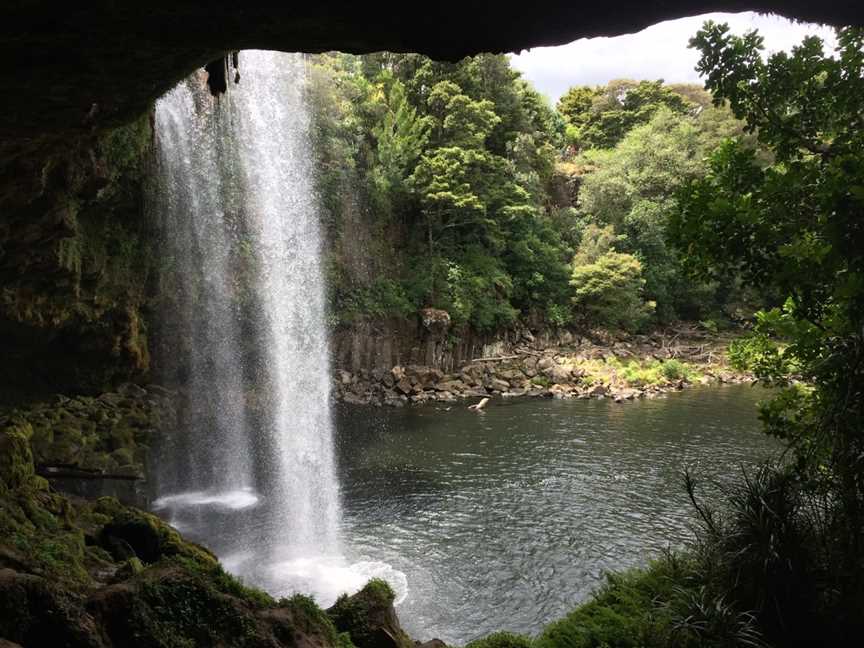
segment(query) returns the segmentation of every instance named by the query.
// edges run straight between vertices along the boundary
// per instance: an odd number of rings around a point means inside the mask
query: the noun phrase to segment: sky
[[[553,103],[572,85],[603,85],[610,80],[620,78],[647,80],[662,79],[669,83],[684,82],[700,82],[694,69],[698,59],[698,52],[687,48],[689,39],[697,32],[706,19],[729,23],[733,33],[742,34],[748,30],[757,29],[764,38],[767,51],[789,50],[807,35],[814,34],[824,38],[828,50],[836,43],[832,29],[812,24],[796,24],[784,18],[747,12],[736,14],[715,13],[659,23],[638,33],[609,38],[582,39],[558,47],[539,47],[511,55],[511,64]]]

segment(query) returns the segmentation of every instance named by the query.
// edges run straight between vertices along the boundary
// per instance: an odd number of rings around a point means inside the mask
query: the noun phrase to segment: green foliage
[[[487,330],[509,325],[521,313],[553,314],[558,324],[564,324],[570,296],[568,260],[572,253],[544,212],[546,186],[553,174],[555,157],[563,132],[563,122],[536,91],[525,83],[502,56],[482,55],[453,64],[437,63],[417,55],[382,53],[359,58],[333,54],[316,58],[312,94],[318,144],[326,149],[320,158],[319,185],[334,235],[341,235],[345,195],[360,187],[359,198],[379,238],[389,241],[385,247],[394,253],[393,262],[363,277],[350,276],[333,294],[338,321],[347,322],[363,316],[402,315],[423,306],[446,308],[455,322]],[[338,268],[333,276],[346,277]]]
[[[687,366],[683,363],[675,359],[672,359],[661,362],[661,372],[666,379],[672,381],[683,379],[687,379],[689,375]]]
[[[338,648],[353,648],[354,645],[347,633],[337,631],[333,621],[326,611],[319,607],[313,597],[297,593],[288,598],[281,598],[278,603],[278,607],[286,607],[291,610],[295,625],[305,633],[320,636],[331,646]]]
[[[851,28],[839,29],[836,56],[826,56],[819,39],[811,36],[791,52],[762,57],[763,39],[754,31],[740,37],[730,34],[728,26],[708,22],[690,43],[700,51],[699,69],[718,103],[725,101],[770,154],[761,161],[739,141],[726,141],[711,157],[707,175],[690,180],[681,191],[671,229],[694,275],[711,278],[734,271],[750,284],[768,287],[780,296],[780,307],[759,312],[752,336],[731,349],[736,365],[749,367],[763,383],[782,387],[760,410],[765,431],[786,441],[794,459],[792,470],[763,470],[732,495],[733,516],[722,519],[700,508],[709,536],[706,564],[731,597],[754,609],[764,630],[778,645],[829,645],[860,634],[864,575],[864,482],[861,458],[864,454],[864,254],[864,231],[861,227],[864,198],[864,140],[860,124],[864,108],[864,31]]]
[[[478,639],[466,644],[465,648],[532,648],[533,642],[531,638],[526,636],[503,631],[494,633],[481,639]]]
[[[441,277],[437,303],[443,306],[450,314],[452,321],[457,324],[470,323],[479,330],[494,330],[506,327],[514,322],[518,313],[510,304],[509,297],[512,290],[512,280],[503,267],[501,261],[487,254],[478,246],[474,246],[459,256],[458,260],[446,261],[442,272],[433,274]]]
[[[597,295],[576,295],[572,281],[574,249],[587,225],[614,226],[616,252],[633,256],[640,265],[644,301],[655,303],[654,312],[628,313],[630,329],[652,320],[715,317],[725,302],[741,302],[737,273],[697,283],[684,277],[678,253],[667,245],[667,225],[681,185],[705,173],[704,157],[725,137],[741,134],[741,125],[724,106],[712,107],[710,94],[694,86],[619,80],[600,88],[573,87],[562,99],[557,112],[510,67],[505,56],[481,55],[454,64],[435,62],[415,54],[383,53],[365,56],[325,55],[314,58],[311,91],[319,165],[319,186],[334,240],[350,238],[360,212],[364,230],[379,245],[367,253],[375,260],[362,275],[344,270],[352,246],[331,251],[338,285],[334,293],[335,322],[352,322],[359,317],[406,316],[410,310],[428,306],[449,309],[455,322],[490,330],[522,318],[563,326],[586,323],[589,318],[574,316],[572,301],[593,301]],[[581,156],[570,165],[576,187],[566,191],[574,205],[561,204],[560,172],[555,169],[565,146],[565,130],[579,131]],[[603,261],[629,276],[621,257]],[[617,326],[603,316],[594,324]]]
[[[574,87],[562,96],[557,107],[568,123],[567,136],[571,145],[583,150],[612,148],[636,125],[647,123],[661,107],[680,114],[691,112],[696,107],[681,95],[663,84],[662,80],[652,81],[636,81],[625,79],[612,80],[604,87]]]
[[[593,376],[596,382],[606,376],[607,381],[616,382],[622,381],[628,387],[664,386],[682,380],[693,382],[700,374],[690,365],[675,359],[661,361],[655,360],[638,360],[622,361],[616,358],[607,358],[601,365],[589,362],[583,364],[583,369],[590,372],[587,377]]]
[[[350,322],[367,317],[380,318],[393,316],[400,317],[405,317],[416,311],[416,305],[410,299],[403,284],[391,279],[381,278],[368,285],[346,290],[344,287],[337,288],[338,293],[335,299],[336,308],[340,322]]]
[[[645,282],[642,276],[642,265],[634,256],[613,251],[611,245],[615,238],[611,227],[602,229],[590,225],[574,258],[571,281],[574,291],[573,301],[577,316],[594,325],[636,330],[647,320],[653,308],[653,303],[643,301],[642,292]]]
[[[730,35],[726,26],[708,23],[692,42],[703,53],[699,64],[718,100],[728,100],[733,110],[775,155],[774,163],[762,169],[752,153],[733,140],[716,150],[706,177],[691,181],[682,192],[680,210],[673,223],[673,233],[686,252],[692,270],[712,276],[734,268],[753,283],[770,283],[787,296],[783,307],[759,313],[754,336],[734,349],[735,361],[752,367],[759,378],[771,384],[786,384],[795,373],[816,386],[818,396],[801,401],[798,419],[823,420],[805,435],[791,439],[800,461],[816,468],[825,460],[833,463],[837,476],[859,470],[851,457],[860,455],[861,398],[850,399],[849,393],[859,394],[864,377],[855,361],[864,346],[861,335],[864,299],[864,262],[860,253],[864,242],[858,224],[864,201],[864,191],[856,193],[856,187],[864,186],[864,141],[857,123],[864,108],[860,70],[864,64],[860,30],[840,30],[838,57],[824,57],[820,40],[809,38],[791,54],[773,54],[767,63],[760,57],[761,37],[752,32],[741,38]],[[804,413],[809,406],[835,412],[828,418]],[[813,456],[814,447],[822,447],[830,456]],[[779,428],[770,432],[786,439],[789,433]],[[807,439],[814,436],[822,437],[816,445]]]
[[[676,587],[686,580],[685,568],[676,560],[668,558],[653,563],[648,570],[609,575],[607,582],[589,601],[577,608],[564,618],[547,626],[534,643],[536,648],[639,648],[695,645],[677,640],[673,631],[674,617],[670,610],[661,606],[661,602],[669,602],[677,596]]]
[[[676,191],[689,180],[700,177],[704,172],[704,158],[724,137],[740,132],[740,126],[728,111],[700,112],[698,116],[682,115],[661,105],[649,121],[629,131],[613,150],[587,151],[582,159],[593,170],[585,175],[580,188],[580,211],[590,222],[613,226],[620,235],[619,246],[622,251],[636,255],[643,264],[646,297],[657,303],[657,316],[662,322],[681,317],[694,318],[703,316],[715,305],[730,297],[735,277],[734,273],[697,284],[682,271],[678,253],[666,243],[668,224],[677,207]]]

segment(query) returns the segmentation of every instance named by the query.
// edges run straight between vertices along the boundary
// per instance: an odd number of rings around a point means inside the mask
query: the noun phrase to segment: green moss
[[[126,466],[134,464],[135,460],[133,452],[130,448],[124,447],[115,449],[111,454],[112,460],[119,466]]]
[[[155,515],[129,507],[122,506],[115,498],[103,497],[97,501],[96,512],[109,516],[110,520],[102,529],[102,537],[106,540],[111,537],[119,539],[129,544],[141,560],[148,563],[153,563],[164,557],[179,556],[206,566],[218,565],[217,560],[212,553],[200,546],[184,540],[178,532]]]
[[[78,587],[86,585],[90,582],[90,577],[83,564],[84,554],[84,537],[80,532],[66,532],[47,537],[43,534],[28,537],[20,535],[16,537],[16,545],[26,553],[31,562],[37,566],[37,572],[51,581],[68,584]]]
[[[402,630],[392,608],[395,595],[389,584],[381,579],[372,579],[358,592],[351,596],[343,594],[327,612],[337,631],[349,633],[352,643],[361,648],[376,648],[379,644],[378,638],[381,630],[386,630],[387,634],[406,648],[411,646],[412,642]]]
[[[331,617],[319,607],[312,597],[301,594],[296,594],[289,598],[284,598],[279,601],[279,606],[289,608],[298,628],[306,634],[318,634],[326,639],[329,644],[335,645],[340,642],[339,633]]]
[[[376,599],[379,605],[385,606],[393,603],[395,599],[395,594],[392,588],[388,582],[379,578],[370,579],[359,594]]]
[[[553,383],[550,379],[544,376],[536,376],[530,379],[530,381],[532,384],[540,387],[547,388],[551,387]]]
[[[221,595],[206,579],[193,572],[179,571],[173,572],[144,572],[139,578],[139,596],[133,605],[130,623],[135,633],[153,638],[153,645],[163,648],[194,648],[198,646],[227,646],[236,647],[262,645],[264,638],[257,636],[257,627],[253,615],[232,599]]]
[[[32,426],[27,422],[16,421],[8,425],[0,433],[0,484],[2,489],[13,489],[25,486],[35,475],[32,453],[29,442],[33,432]]]
[[[173,563],[182,566],[185,570],[195,573],[207,579],[212,583],[213,587],[222,593],[233,596],[244,601],[252,607],[261,609],[275,606],[275,600],[268,594],[256,588],[246,586],[238,579],[225,571],[220,564],[207,561],[203,561],[187,556],[179,556],[168,560]]]
[[[531,638],[523,635],[515,634],[508,632],[496,632],[484,638],[473,641],[467,644],[465,648],[533,648],[533,642]]]
[[[116,176],[127,172],[131,169],[137,169],[141,163],[142,158],[150,147],[152,133],[149,116],[146,112],[134,121],[126,125],[106,131],[100,139],[100,147],[109,167]]]

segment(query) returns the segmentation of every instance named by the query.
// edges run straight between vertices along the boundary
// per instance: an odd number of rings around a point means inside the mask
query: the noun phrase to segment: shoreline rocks
[[[336,400],[350,404],[400,407],[405,405],[496,397],[508,399],[525,397],[563,399],[583,398],[607,398],[619,403],[654,397],[696,385],[751,382],[753,377],[732,370],[725,363],[725,353],[729,340],[691,332],[696,337],[670,338],[657,334],[650,336],[635,336],[628,341],[599,344],[583,339],[573,346],[536,349],[522,347],[509,355],[474,359],[449,374],[430,366],[414,364],[393,366],[390,370],[361,370],[354,372],[342,369],[336,373],[334,395]]]

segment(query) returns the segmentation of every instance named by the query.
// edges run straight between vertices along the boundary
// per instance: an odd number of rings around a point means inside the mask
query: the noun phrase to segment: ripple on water
[[[695,389],[661,399],[619,405],[608,401],[519,401],[493,404],[482,417],[457,406],[448,412],[422,408],[377,411],[360,417],[352,407],[338,421],[341,479],[345,514],[344,531],[354,561],[384,562],[405,577],[411,592],[400,601],[400,617],[411,635],[423,639],[436,636],[456,645],[500,629],[534,634],[550,621],[565,614],[603,580],[604,571],[645,563],[651,556],[688,538],[689,508],[680,484],[682,468],[694,464],[709,478],[729,479],[738,469],[776,451],[777,444],[759,433],[754,404],[759,391],[734,386],[725,388]],[[393,479],[395,465],[401,478]]]

